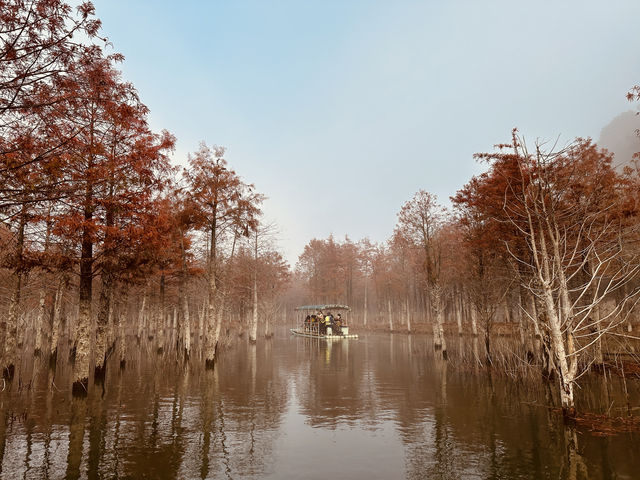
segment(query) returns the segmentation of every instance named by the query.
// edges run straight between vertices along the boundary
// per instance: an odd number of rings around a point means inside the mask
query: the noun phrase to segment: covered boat
[[[347,318],[347,313],[351,311],[350,307],[346,305],[332,304],[323,304],[319,305],[308,305],[296,307],[295,311],[300,313],[298,314],[299,327],[294,329],[290,329],[291,333],[295,335],[311,338],[332,339],[358,338],[358,335],[350,333]],[[345,314],[343,319],[342,317],[343,312]],[[333,312],[338,312],[335,316]]]

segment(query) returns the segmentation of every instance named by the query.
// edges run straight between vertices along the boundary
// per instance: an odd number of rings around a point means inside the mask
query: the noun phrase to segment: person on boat
[[[332,328],[334,329],[334,333],[338,335],[341,335],[342,318],[340,313],[338,313],[336,318],[334,322],[334,326]]]
[[[333,317],[331,313],[332,312],[327,312],[327,314],[324,319],[324,331],[325,335],[327,332],[327,328],[332,325],[333,321]]]
[[[326,334],[326,325],[325,321],[326,315],[325,315],[322,313],[318,318],[319,324],[318,333],[321,334]]]
[[[305,331],[309,331],[311,326],[311,316],[309,315],[307,315],[304,322]]]

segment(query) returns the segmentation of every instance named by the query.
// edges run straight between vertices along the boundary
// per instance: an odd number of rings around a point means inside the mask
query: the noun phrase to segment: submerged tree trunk
[[[86,395],[88,386],[90,346],[90,340],[92,305],[93,255],[93,243],[89,229],[85,226],[82,236],[80,267],[79,295],[78,314],[74,336],[75,340],[74,345],[75,357],[73,373],[73,393],[77,395]],[[92,213],[88,207],[85,211],[85,220],[91,221]]]
[[[51,335],[49,347],[49,353],[50,361],[57,360],[58,348],[61,327],[63,308],[64,295],[68,286],[69,278],[67,274],[63,274],[61,278],[59,279],[54,301]]]
[[[43,282],[41,286],[39,300],[39,309],[35,327],[36,329],[36,337],[34,354],[40,356],[43,351],[48,352],[48,347],[52,328],[51,321],[51,315],[47,315],[47,308],[46,304],[47,294],[47,278],[43,275]],[[44,249],[45,254],[48,252],[51,232],[51,222],[47,221]],[[49,207],[48,216],[50,217],[51,211],[51,207]]]
[[[101,277],[101,285],[98,314],[96,320],[95,343],[95,377],[98,379],[103,379],[106,372],[106,363],[109,346],[108,345],[109,341],[108,336],[109,320],[111,316],[112,307],[111,302],[113,294],[114,283],[112,275],[104,270]]]
[[[472,334],[474,337],[478,337],[477,320],[477,311],[474,305],[471,305],[470,310],[471,316],[471,320]]]
[[[197,329],[198,333],[197,337],[199,350],[202,352],[205,342],[206,342],[207,308],[208,301],[206,300],[202,302],[202,307],[199,312]]]
[[[18,344],[18,326],[19,318],[21,314],[20,310],[23,275],[20,271],[14,276],[16,277],[15,284],[10,303],[9,312],[6,321],[1,322],[4,324],[3,332],[6,332],[4,336],[3,376],[10,380],[13,379],[16,366],[16,352]]]
[[[256,228],[255,234],[254,253],[254,263],[252,275],[252,314],[249,335],[249,339],[250,343],[255,343],[257,338],[258,320],[258,288],[257,279],[258,257],[258,232]]]
[[[433,302],[432,306],[435,311],[436,321],[434,325],[434,346],[436,350],[442,350],[442,354],[443,358],[448,358],[446,342],[444,335],[444,320],[442,300],[442,293],[440,285],[433,285],[432,290]]]
[[[10,302],[8,316],[2,318],[0,325],[1,334],[3,342],[0,348],[4,348],[2,359],[3,377],[12,380],[14,375],[16,366],[16,352],[18,344],[18,325],[21,315],[20,311],[23,277],[23,267],[24,237],[26,222],[26,214],[24,205],[20,217],[20,222],[17,234],[16,247],[16,258],[17,264],[14,272],[15,282],[13,291]]]
[[[36,336],[35,342],[34,355],[39,356],[41,355],[43,351],[47,351],[45,345],[48,345],[51,329],[51,322],[50,324],[51,317],[47,315],[47,311],[46,298],[47,296],[46,281],[44,281],[40,289],[39,298],[38,313],[35,324]]]
[[[213,204],[213,209],[212,222],[210,228],[210,248],[207,267],[208,273],[208,303],[205,330],[206,334],[205,347],[205,367],[210,369],[214,368],[216,351],[219,338],[219,334],[221,326],[217,315],[220,301],[219,297],[218,284],[217,255],[217,204]]]
[[[547,250],[547,242],[541,225],[539,232],[539,251],[534,251],[538,268],[539,282],[541,286],[543,300],[549,329],[551,346],[553,357],[556,362],[562,407],[565,414],[570,416],[575,414],[574,392],[574,384],[577,365],[573,349],[573,333],[570,328],[568,292],[566,288],[566,282],[562,277],[559,282],[559,295],[561,307],[557,308],[554,297],[554,289],[552,283],[552,273],[562,276],[562,270],[557,268],[560,261],[557,245],[552,245],[552,251]],[[564,316],[566,325],[561,325]],[[568,342],[565,346],[565,335]]]
[[[249,339],[250,343],[256,343],[258,326],[258,306],[257,283],[257,275],[255,270],[253,275],[252,298],[252,314],[249,335]]]
[[[463,314],[463,310],[462,297],[463,299],[462,289],[458,290],[457,286],[454,290],[454,307],[457,324],[458,330],[458,335],[462,336],[463,332],[462,321]]]
[[[269,314],[265,314],[264,323],[264,334],[266,339],[270,339],[273,335],[272,328],[272,313],[267,313]],[[269,309],[269,312],[273,312],[273,309]]]
[[[490,318],[483,318],[484,329],[485,351],[485,355],[486,365],[489,366],[493,365],[491,350],[491,343],[490,332],[492,323]]]
[[[254,252],[252,278],[252,314],[249,332],[249,339],[250,343],[255,343],[257,339],[258,321],[258,285],[257,281],[258,259],[258,228],[254,232]]]
[[[180,296],[180,302],[182,314],[182,321],[180,325],[180,345],[183,353],[188,357],[191,351],[191,323],[188,298],[185,293]]]
[[[411,319],[410,312],[409,299],[408,297],[406,298],[405,307],[406,323],[408,332],[411,333]]]
[[[143,292],[142,302],[138,314],[138,319],[136,339],[138,343],[140,343],[145,333],[145,314],[147,299],[147,290],[146,285]]]
[[[209,313],[213,313],[213,324],[210,324],[211,332],[208,336],[205,361],[206,368],[210,369],[214,368],[222,325],[222,317],[224,305],[224,298],[221,296],[218,300],[217,305],[211,306],[209,308]]]
[[[368,301],[368,284],[367,280],[368,278],[365,274],[364,283],[364,305],[363,320],[363,324],[366,328],[367,323]]]
[[[166,318],[165,297],[165,274],[162,270],[160,281],[160,308],[159,315],[155,319],[155,338],[156,352],[161,355],[164,351]]]
[[[215,363],[215,357],[217,344],[219,337],[219,329],[220,327],[217,322],[217,303],[215,297],[217,293],[214,286],[213,288],[210,284],[209,288],[210,294],[205,321],[205,326],[204,330],[205,334],[205,364],[207,368],[213,368]]]
[[[116,358],[119,363],[120,368],[124,368],[126,364],[126,330],[125,326],[126,318],[126,309],[121,309],[121,312],[114,316],[114,328],[116,337],[115,341],[115,345],[117,357]],[[122,303],[126,302],[126,293],[124,298]]]
[[[191,324],[189,308],[189,301],[187,293],[188,266],[186,256],[186,251],[184,243],[184,237],[181,232],[180,242],[181,250],[181,257],[182,269],[179,287],[179,303],[181,308],[182,318],[182,322],[179,335],[181,339],[181,347],[186,357],[189,357],[191,349]]]

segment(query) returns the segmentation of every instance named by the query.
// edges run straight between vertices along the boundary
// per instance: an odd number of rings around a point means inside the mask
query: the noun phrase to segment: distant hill
[[[614,154],[614,165],[620,169],[631,162],[632,157],[634,153],[640,152],[640,138],[635,131],[640,129],[640,115],[637,115],[635,111],[626,111],[617,116],[602,129],[598,143],[600,146],[605,148]]]

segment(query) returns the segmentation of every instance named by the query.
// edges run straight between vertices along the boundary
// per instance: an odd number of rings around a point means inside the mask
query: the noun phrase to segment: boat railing
[[[308,320],[304,320],[303,325],[303,332],[318,335],[324,335],[328,334],[339,335],[349,335],[349,329],[348,325],[343,323],[322,328],[320,326],[325,324],[323,322]]]

